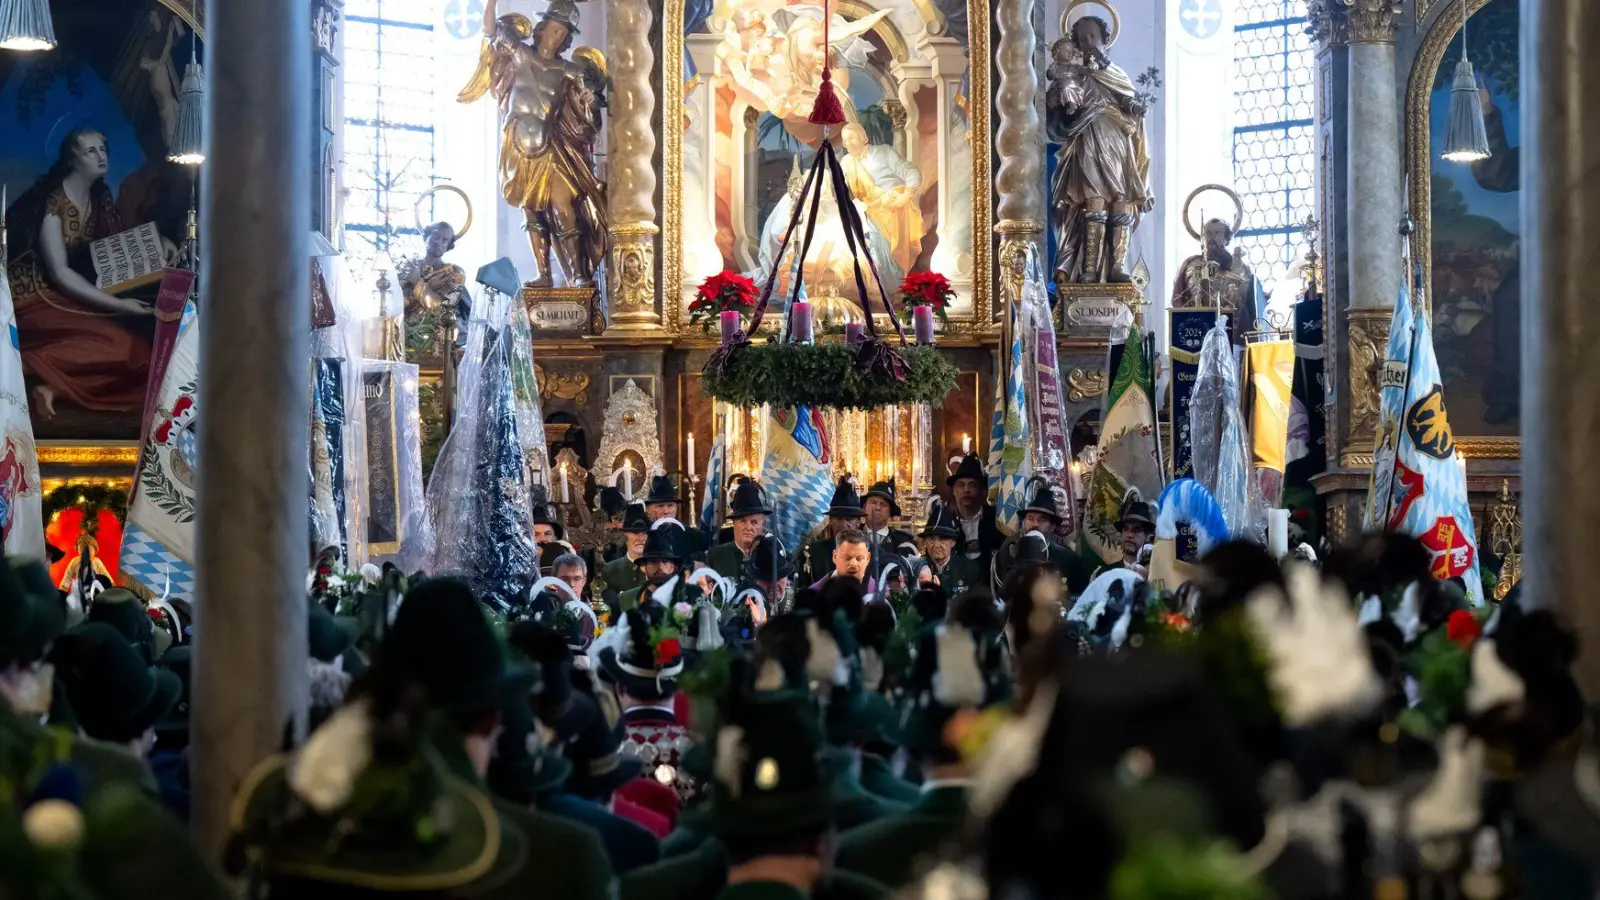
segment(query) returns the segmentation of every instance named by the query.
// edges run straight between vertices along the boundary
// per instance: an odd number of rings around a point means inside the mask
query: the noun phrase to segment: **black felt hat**
[[[30,662],[41,657],[61,634],[66,625],[66,607],[41,563],[12,559],[0,567],[0,665],[12,662]],[[29,575],[29,566],[44,573],[42,587]]]
[[[680,503],[679,493],[670,475],[663,474],[652,476],[649,492],[644,502],[648,504],[663,503]]]
[[[1152,508],[1148,502],[1136,498],[1128,500],[1122,505],[1118,519],[1115,525],[1119,530],[1126,524],[1138,524],[1154,530],[1156,524],[1153,515]]]
[[[1059,511],[1054,494],[1050,486],[1041,479],[1035,478],[1034,483],[1034,489],[1030,501],[1023,511],[1023,515],[1032,512],[1042,513],[1050,517],[1055,524],[1060,524],[1062,517]]]
[[[122,635],[104,623],[87,623],[62,638],[51,655],[81,729],[92,738],[122,744],[140,737],[166,716],[183,692],[180,678],[170,670],[149,667]]]
[[[717,735],[713,774],[716,786],[705,820],[714,834],[728,836],[753,836],[786,834],[824,828],[835,821],[843,801],[814,708],[804,691],[779,691],[744,697],[729,705],[727,720]]]
[[[937,537],[954,539],[960,542],[965,538],[959,522],[952,511],[944,503],[935,503],[930,506],[927,522],[919,534],[920,537]]]
[[[447,711],[499,708],[507,697],[525,695],[537,681],[537,669],[523,665],[507,666],[504,652],[483,611],[464,582],[450,578],[435,578],[423,582],[409,590],[379,650],[375,666],[407,674],[427,688],[433,706]]]
[[[742,480],[734,490],[728,514],[728,519],[737,519],[752,515],[770,515],[774,510],[769,506],[764,488],[752,479],[747,478]]]
[[[139,654],[147,666],[153,664],[157,655],[154,628],[144,605],[135,594],[125,588],[109,588],[95,597],[87,613],[87,620],[108,625],[121,635]]]
[[[779,541],[774,535],[767,535],[758,540],[747,563],[749,575],[754,580],[773,582],[787,578],[795,574],[795,569],[786,554],[782,553]]]
[[[179,679],[180,687],[179,696],[169,711],[154,726],[158,732],[172,733],[188,731],[190,726],[191,680],[193,644],[173,646],[159,659],[157,666],[171,672]]]
[[[946,481],[947,487],[953,487],[956,481],[965,478],[975,479],[987,490],[988,478],[985,466],[975,454],[967,453],[961,460],[955,472],[948,477]]]
[[[558,540],[565,540],[565,534],[564,525],[552,516],[549,506],[544,503],[535,503],[532,513],[531,524],[536,525],[542,524],[551,525]]]
[[[836,517],[859,518],[864,516],[861,500],[853,484],[848,477],[839,479],[827,513],[828,517]]]
[[[664,700],[677,692],[677,680],[684,670],[684,661],[681,641],[675,637],[663,637],[659,640],[652,640],[652,632],[662,624],[666,610],[652,602],[626,611],[623,618],[623,626],[629,630],[621,647],[608,646],[601,650],[599,662],[604,673],[630,695],[644,700]]]
[[[652,561],[672,561],[681,566],[685,564],[685,558],[682,547],[682,529],[669,524],[651,529],[648,533],[645,546],[641,554],[635,561],[637,566]]]
[[[896,488],[892,481],[880,481],[871,485],[864,498],[877,497],[884,500],[889,504],[892,516],[897,517],[901,516],[902,512],[896,501]]]
[[[1000,627],[987,598],[975,595],[970,601],[958,604],[947,619],[918,633],[903,680],[900,740],[909,750],[929,756],[937,762],[955,762],[960,755],[944,742],[945,725],[963,709],[982,709],[1009,699],[1011,686]]]
[[[636,501],[627,505],[623,513],[624,517],[622,531],[628,533],[647,533],[650,529],[650,523],[644,505],[640,502]]]
[[[598,506],[608,519],[623,512],[627,506],[628,502],[620,489],[610,484],[601,488],[598,494]]]

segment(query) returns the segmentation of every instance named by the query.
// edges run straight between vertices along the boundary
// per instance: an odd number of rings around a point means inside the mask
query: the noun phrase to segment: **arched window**
[[[347,251],[356,260],[369,260],[381,248],[395,256],[412,255],[421,247],[413,209],[419,196],[431,186],[435,169],[434,98],[433,83],[435,28],[440,0],[348,0],[345,11],[343,184],[346,191],[343,227]]]
[[[1235,12],[1235,69],[1233,161],[1234,186],[1244,203],[1244,226],[1235,238],[1234,248],[1244,250],[1262,285],[1268,292],[1305,249],[1301,226],[1314,210],[1314,48],[1306,29],[1305,0],[1238,0]]]

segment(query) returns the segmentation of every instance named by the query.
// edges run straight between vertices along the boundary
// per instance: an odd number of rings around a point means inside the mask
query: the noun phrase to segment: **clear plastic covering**
[[[459,416],[438,457],[427,487],[428,507],[438,540],[431,570],[437,574],[453,574],[465,578],[478,596],[503,613],[519,607],[539,575],[538,552],[532,537],[529,490],[513,386],[508,301],[497,297],[485,316],[472,318],[462,370]]]
[[[1251,456],[1241,409],[1236,356],[1227,331],[1227,316],[1219,316],[1203,342],[1190,410],[1193,476],[1211,492],[1221,508],[1232,537],[1261,541],[1265,531],[1265,509],[1251,471]]]
[[[510,356],[511,374],[519,438],[522,447],[529,485],[544,485],[548,491],[555,486],[550,477],[550,467],[532,344],[531,322],[525,306],[520,303],[512,303],[509,315]]]
[[[367,561],[377,564],[393,561],[403,572],[411,572],[430,564],[435,553],[434,534],[423,487],[417,365],[383,360],[367,360],[364,365],[362,398],[365,409],[367,491],[366,496],[366,521]]]
[[[1026,276],[1023,284],[1021,322],[1024,329],[1024,353],[1028,372],[1034,374],[1026,380],[1030,416],[1029,440],[1033,475],[1042,478],[1050,487],[1062,518],[1055,537],[1062,540],[1076,530],[1076,506],[1070,467],[1072,461],[1054,326],[1041,264],[1036,250],[1029,244]]]
[[[364,321],[360,318],[364,288],[355,281],[346,259],[341,255],[313,257],[313,278],[320,278],[335,312],[336,324],[310,331],[313,388],[308,463],[311,496],[309,533],[314,542],[307,559],[327,546],[340,547],[342,564],[355,569],[366,560],[364,499],[366,495],[365,422],[360,375]]]

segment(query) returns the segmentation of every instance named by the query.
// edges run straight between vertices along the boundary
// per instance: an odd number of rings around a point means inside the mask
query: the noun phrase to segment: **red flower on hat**
[[[147,610],[149,616],[154,622],[158,624],[163,622],[165,617],[161,609],[152,607]]]
[[[1456,610],[1451,613],[1447,621],[1447,637],[1465,649],[1469,648],[1482,633],[1482,627],[1475,616],[1467,610]]]
[[[657,644],[655,650],[656,657],[655,662],[658,667],[665,667],[681,656],[681,646],[678,640],[674,638],[667,638]]]

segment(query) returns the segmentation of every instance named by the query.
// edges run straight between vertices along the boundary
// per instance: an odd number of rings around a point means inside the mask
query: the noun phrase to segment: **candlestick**
[[[791,312],[791,342],[809,344],[813,342],[813,325],[811,305],[806,301],[801,300],[794,303]]]
[[[850,322],[845,324],[845,333],[846,343],[852,345],[861,343],[865,338],[865,327],[864,323],[854,322]]]
[[[562,503],[571,503],[567,468],[564,465],[560,467],[562,492]]]
[[[694,433],[690,432],[687,436],[687,473],[691,476],[696,475],[696,459]]]
[[[971,441],[970,434],[964,433],[962,439],[963,454],[971,454]]]
[[[916,343],[923,345],[931,345],[935,344],[934,329],[934,316],[932,308],[927,306],[919,306],[914,308],[914,328]]]
[[[742,331],[742,324],[739,312],[735,310],[725,310],[720,313],[721,342],[725,344],[732,342]]]

